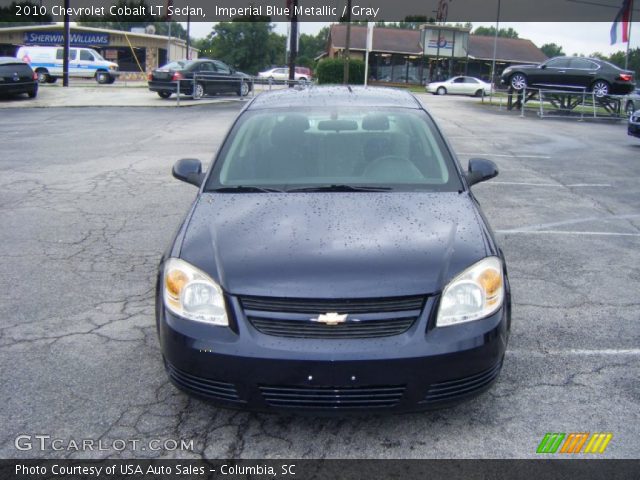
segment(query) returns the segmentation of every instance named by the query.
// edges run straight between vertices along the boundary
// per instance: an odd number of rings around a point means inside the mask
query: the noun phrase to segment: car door
[[[448,81],[446,87],[449,93],[454,94],[460,94],[464,93],[464,77],[454,77]]]
[[[575,57],[570,60],[570,67],[567,73],[567,81],[579,88],[586,89],[593,83],[600,67],[599,65],[592,61],[585,58]]]
[[[79,75],[79,67],[77,59],[77,49],[69,49],[69,77],[75,77],[82,76],[81,73]],[[54,71],[55,75],[62,76],[63,74],[63,57],[64,49],[58,48],[56,51],[56,58]]]
[[[467,95],[474,95],[478,90],[482,89],[482,87],[477,79],[470,77],[463,77],[464,81],[463,86],[463,93]]]
[[[218,76],[218,80],[216,83],[219,85],[220,91],[230,92],[235,91],[239,89],[239,81],[234,78],[232,68],[222,62],[217,60],[213,60],[213,63],[216,69],[216,72]]]
[[[288,80],[288,69],[282,68],[278,68],[274,70],[273,74],[273,78],[276,80]]]
[[[89,50],[84,49],[80,49],[78,58],[76,62],[77,63],[78,73],[80,73],[86,77],[93,76],[95,72],[96,68],[96,60],[93,55]]]
[[[539,67],[533,78],[530,79],[532,84],[551,88],[570,84],[568,81],[568,71],[571,59],[566,57],[558,57],[548,61]]]
[[[219,80],[216,69],[213,63],[214,62],[206,61],[200,63],[195,73],[197,80],[200,80],[203,86],[205,94],[209,95],[213,95],[220,90]]]

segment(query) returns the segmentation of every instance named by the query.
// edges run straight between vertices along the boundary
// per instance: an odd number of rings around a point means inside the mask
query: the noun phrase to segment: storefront
[[[146,79],[146,73],[167,62],[167,52],[169,48],[169,59],[180,59],[187,58],[187,52],[186,41],[178,38],[155,35],[151,33],[131,32],[80,26],[73,24],[70,29],[71,36],[70,41],[71,46],[92,48],[98,51],[105,59],[118,63],[121,73],[121,79]],[[19,47],[25,45],[50,46],[61,46],[64,41],[64,26],[60,22],[56,24],[0,28],[0,56],[14,56]],[[190,47],[190,58],[197,58],[198,50]]]
[[[382,83],[405,84],[423,84],[457,75],[468,75],[477,77],[488,81],[491,73],[494,38],[468,34],[468,29],[452,27],[444,27],[447,33],[439,33],[433,45],[429,45],[430,39],[426,40],[427,48],[425,49],[420,30],[375,27],[373,33],[373,48],[369,55],[369,81]],[[517,63],[540,63],[548,58],[530,40],[522,39],[498,38],[496,56],[496,75],[509,65]],[[343,55],[346,47],[346,24],[336,24],[331,26],[325,55],[332,58]],[[365,60],[366,26],[352,26],[350,37],[350,57]]]

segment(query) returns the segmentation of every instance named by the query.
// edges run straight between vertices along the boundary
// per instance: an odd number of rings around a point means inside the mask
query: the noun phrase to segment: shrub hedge
[[[315,71],[315,75],[319,84],[343,84],[344,58],[326,58],[318,62]],[[349,84],[364,84],[364,61],[355,59],[351,59],[349,63]]]

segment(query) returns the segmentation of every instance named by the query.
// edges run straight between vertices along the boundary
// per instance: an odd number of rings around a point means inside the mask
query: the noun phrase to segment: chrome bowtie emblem
[[[345,322],[349,314],[339,314],[336,312],[329,312],[331,313],[321,314],[316,318],[312,318],[311,321],[324,324],[330,326],[334,326]]]

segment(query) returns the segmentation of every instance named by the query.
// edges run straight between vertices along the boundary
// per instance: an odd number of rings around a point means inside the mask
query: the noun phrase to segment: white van
[[[113,83],[119,74],[117,64],[106,60],[96,51],[90,48],[70,47],[69,52],[69,77],[94,78],[101,84]],[[63,47],[24,46],[19,48],[16,57],[30,64],[32,68],[37,74],[40,83],[53,83],[63,75]]]

